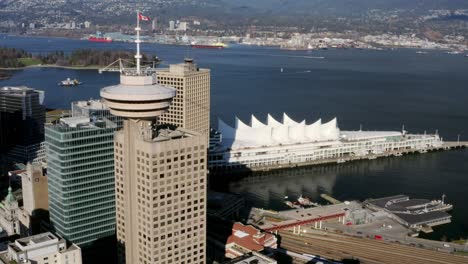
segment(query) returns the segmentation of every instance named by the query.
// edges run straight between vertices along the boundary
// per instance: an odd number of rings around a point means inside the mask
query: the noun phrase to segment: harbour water
[[[320,117],[325,121],[337,116],[340,128],[348,130],[359,129],[360,124],[366,130],[400,130],[403,125],[411,132],[433,132],[437,130],[446,140],[456,140],[458,134],[464,142],[468,140],[468,59],[460,55],[448,55],[441,51],[431,51],[427,54],[417,54],[415,50],[405,49],[382,51],[358,50],[282,51],[275,48],[234,47],[222,50],[192,49],[188,47],[144,44],[143,51],[149,54],[157,54],[163,61],[162,67],[182,61],[183,57],[192,57],[202,66],[212,70],[211,116],[213,125],[218,117],[232,123],[235,116],[249,121],[250,114],[254,114],[263,122],[268,112],[279,119],[284,111],[294,119],[313,121]],[[317,200],[319,192],[326,192],[340,200],[361,199],[397,194],[407,194],[415,198],[439,199],[444,192],[447,196],[447,201],[454,204],[452,223],[435,229],[434,233],[427,235],[431,239],[468,237],[468,151],[431,153],[305,169],[295,169],[270,173],[262,173],[228,184],[225,188],[245,195],[250,203],[256,206],[275,209],[282,208],[284,196],[298,197],[301,193]],[[74,70],[47,68],[32,68],[15,72],[11,79],[0,81],[0,86],[11,85],[25,85],[46,91],[45,104],[50,108],[69,108],[70,101],[99,98],[99,88],[119,82],[117,73],[98,74],[97,70]],[[80,48],[120,49],[133,50],[133,45],[129,43],[93,43],[85,41],[53,38],[25,38],[0,35],[0,46],[22,48],[34,53],[45,53],[57,50],[68,52]],[[84,84],[74,87],[59,87],[57,82],[68,77],[78,79]]]

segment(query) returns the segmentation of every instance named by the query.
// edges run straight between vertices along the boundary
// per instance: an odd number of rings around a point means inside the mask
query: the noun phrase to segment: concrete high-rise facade
[[[171,124],[201,133],[205,136],[208,143],[210,127],[210,69],[200,69],[192,59],[185,59],[184,63],[170,65],[170,67],[165,69],[158,69],[157,76],[159,84],[176,88],[176,95],[167,113],[163,114],[159,120],[162,123]]]
[[[47,177],[43,172],[42,164],[36,163],[28,163],[25,171],[20,174],[21,179],[23,202],[23,208],[21,208],[18,216],[21,224],[21,236],[28,236],[36,234],[40,231],[41,222],[48,222],[48,184]]]
[[[53,228],[59,235],[81,247],[91,246],[98,240],[106,238],[115,234],[115,209],[114,176],[113,133],[118,129],[116,124],[106,119],[75,116],[67,118],[62,118],[58,124],[46,126],[46,150],[48,165],[48,177],[50,221]]]
[[[115,153],[117,239],[119,244],[119,262],[128,264],[173,263],[205,263],[206,239],[206,142],[203,135],[183,128],[173,129],[158,124],[157,117],[167,111],[176,91],[170,87],[158,85],[154,72],[140,69],[139,36],[140,27],[137,27],[137,69],[125,69],[121,76],[119,85],[102,88],[101,94],[113,115],[124,117],[123,129],[116,133],[114,145]]]
[[[48,211],[48,191],[47,176],[43,174],[43,169],[41,164],[35,163],[28,163],[27,165],[26,172],[22,173],[21,176],[22,185],[23,203],[24,210],[30,215],[34,215],[33,214],[35,210],[41,210]]]
[[[4,158],[7,162],[16,162],[21,163],[31,161],[39,161],[44,158],[43,147],[42,143],[44,138],[45,108],[43,104],[44,96],[44,92],[25,87],[2,87],[0,90],[0,155],[3,154]]]

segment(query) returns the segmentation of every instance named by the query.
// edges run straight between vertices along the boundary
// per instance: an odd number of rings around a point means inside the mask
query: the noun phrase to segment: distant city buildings
[[[154,18],[152,21],[152,31],[155,31],[158,27],[158,22],[157,18]]]
[[[188,23],[186,22],[180,22],[178,25],[177,30],[184,31],[186,31],[188,28]]]
[[[5,162],[10,163],[23,163],[37,161],[43,161],[45,157],[43,145],[44,137],[45,107],[43,104],[44,98],[44,92],[25,87],[2,87],[0,90],[0,154]]]
[[[46,264],[82,264],[81,249],[76,245],[67,245],[65,239],[60,238],[49,232],[48,232],[37,235],[18,239],[15,242],[8,245],[8,251],[0,256],[0,261],[3,263]]]
[[[175,31],[173,30],[182,31],[187,31],[188,29],[188,22],[182,21],[178,21],[180,20],[175,21],[171,20],[170,22],[169,20],[169,31]]]
[[[112,121],[109,112],[101,102],[92,101],[76,102],[72,104],[72,117],[60,119],[58,124],[46,126],[46,138],[48,169],[49,203],[51,225],[57,234],[82,247],[86,247],[99,239],[115,235],[115,203],[113,142],[114,132],[119,128],[118,124]]]
[[[160,123],[172,124],[176,126],[191,130],[196,131],[204,135],[208,142],[210,126],[210,69],[200,69],[196,63],[191,59],[186,58],[184,63],[171,65],[165,69],[158,69],[157,78],[159,84],[176,88],[176,94],[169,108],[167,113],[163,114],[159,119]]]

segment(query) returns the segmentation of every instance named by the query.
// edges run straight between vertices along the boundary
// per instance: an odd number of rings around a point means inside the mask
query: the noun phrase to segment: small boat
[[[305,197],[301,195],[300,196],[297,200],[298,203],[303,206],[308,206],[312,204],[309,198]]]
[[[338,164],[343,163],[347,162],[346,161],[345,159],[341,159],[337,160],[337,162]]]
[[[82,84],[83,83],[76,79],[71,80],[73,79],[70,78],[66,78],[68,79],[62,81],[58,83],[58,85],[63,86],[74,86]]]
[[[424,51],[418,51],[415,53],[420,54],[428,54],[428,52]]]
[[[282,69],[281,67],[280,72],[283,72],[283,68]]]

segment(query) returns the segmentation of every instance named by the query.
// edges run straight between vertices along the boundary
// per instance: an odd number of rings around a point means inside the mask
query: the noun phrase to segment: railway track
[[[281,238],[281,247],[295,252],[316,255],[332,259],[354,258],[359,260],[363,263],[375,264],[380,263],[385,263],[392,264],[396,263],[427,264],[457,264],[468,263],[468,257],[461,256],[403,245],[362,238],[357,238],[341,235],[329,234],[331,235],[315,235],[307,234],[307,236],[298,236],[288,232],[280,232]]]

